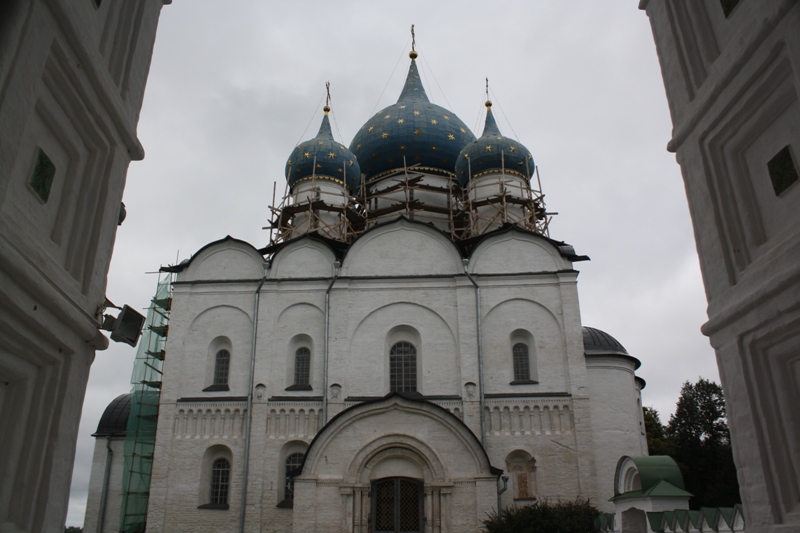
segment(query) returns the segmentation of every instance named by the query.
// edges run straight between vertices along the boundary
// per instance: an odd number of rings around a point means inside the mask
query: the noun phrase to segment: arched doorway
[[[376,480],[371,483],[371,510],[370,531],[374,533],[422,533],[424,524],[423,501],[423,482],[412,478],[395,477]]]

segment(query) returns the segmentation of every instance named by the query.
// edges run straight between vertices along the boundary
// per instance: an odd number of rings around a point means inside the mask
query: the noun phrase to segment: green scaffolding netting
[[[157,422],[169,314],[171,303],[171,275],[166,275],[159,280],[155,296],[148,310],[145,327],[140,340],[132,372],[132,394],[130,412],[124,446],[123,499],[120,514],[120,523],[119,532],[124,533],[139,533],[145,531]]]

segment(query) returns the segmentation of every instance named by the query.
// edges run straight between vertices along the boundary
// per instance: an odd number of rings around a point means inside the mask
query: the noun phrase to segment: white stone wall
[[[297,482],[294,510],[275,507],[283,500],[283,463],[290,453],[304,452],[325,425],[323,410],[325,293],[334,274],[334,252],[311,238],[289,244],[275,254],[265,274],[263,258],[250,245],[228,238],[205,247],[178,276],[174,292],[147,530],[172,531],[180,525],[202,532],[234,527],[239,521],[248,374],[252,347],[254,290],[265,275],[259,299],[247,513],[247,531],[365,531],[369,508],[365,490],[371,480],[352,470],[361,456],[367,462],[372,444],[385,438],[386,446],[403,448],[444,465],[437,479],[425,477],[427,515],[440,531],[478,531],[479,521],[497,502],[497,476],[488,465],[505,470],[508,458],[523,453],[535,461],[536,498],[597,498],[592,393],[584,357],[575,272],[552,244],[528,233],[509,231],[489,238],[473,252],[467,267],[480,284],[485,394],[486,454],[479,468],[465,458],[480,449],[481,429],[475,289],[463,273],[460,253],[445,236],[429,227],[402,219],[366,232],[343,256],[339,276],[330,290],[328,421],[350,416],[364,400],[377,401],[390,392],[388,358],[390,345],[403,339],[417,348],[418,390],[445,411],[423,403],[426,415],[402,409],[371,418],[370,424],[356,424],[329,442],[315,444],[316,467],[306,467]],[[224,445],[232,454],[232,488],[228,510],[197,509],[204,503],[201,465],[209,449]],[[514,385],[511,343],[521,329],[531,338],[532,381]],[[231,352],[229,390],[206,392],[213,377],[214,342],[224,336]],[[294,350],[301,345],[311,349],[310,390],[293,390]],[[625,374],[631,393],[614,404],[632,404],[625,412],[637,410],[632,372]],[[470,451],[459,451],[452,429],[444,430],[442,423],[471,437]],[[619,448],[639,447],[638,418],[634,416],[635,431],[620,437],[631,440]],[[611,482],[598,493],[610,498],[613,488]],[[383,475],[392,468],[374,466]]]
[[[7,0],[0,9],[0,235],[0,380],[5,384],[0,402],[0,456],[0,531],[57,531],[65,522],[78,425],[90,365],[97,349],[103,349],[108,342],[99,332],[98,308],[105,302],[106,278],[112,251],[128,164],[144,156],[136,131],[162,0],[93,3],[62,0],[39,1]],[[42,151],[55,168],[49,194],[44,200],[29,183]]]
[[[595,459],[597,471],[596,481],[599,498],[594,504],[603,512],[612,512],[615,505],[607,500],[614,495],[613,491],[617,461],[623,456],[642,456],[648,454],[640,412],[639,390],[636,385],[634,372],[636,363],[631,357],[607,355],[595,355],[586,357],[589,376],[589,385],[591,404],[592,424],[595,448]]]
[[[767,162],[788,145],[796,167],[800,166],[800,81],[797,64],[800,57],[800,4],[784,0],[741,1],[726,18],[720,2],[686,3],[644,0],[640,4],[650,18],[674,126],[668,149],[675,152],[683,173],[708,301],[709,321],[702,327],[715,349],[725,395],[735,461],[748,526],[760,531],[794,531],[800,527],[800,430],[796,422],[800,414],[797,353],[800,349],[800,221],[800,184],[796,182],[778,196],[771,182]]]
[[[109,454],[107,447],[109,445],[107,437],[97,437],[95,443],[83,529],[84,533],[116,533],[119,529],[122,500],[122,492],[124,465],[124,437],[112,437],[110,442],[111,452],[111,465],[108,477],[104,515],[101,530],[100,513],[102,503],[104,482]]]

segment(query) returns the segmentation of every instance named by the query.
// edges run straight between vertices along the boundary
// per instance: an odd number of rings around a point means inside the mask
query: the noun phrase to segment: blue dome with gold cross
[[[535,169],[533,158],[528,149],[520,143],[507,137],[503,137],[492,114],[491,101],[486,102],[487,112],[484,131],[480,138],[470,143],[463,149],[456,162],[455,170],[459,183],[465,184],[470,180],[490,173],[503,173],[522,177],[527,180],[531,178]]]
[[[413,50],[410,55],[412,59],[405,84],[397,103],[383,109],[366,122],[355,136],[349,148],[355,154],[365,175],[365,183],[371,183],[398,172],[402,172],[406,168],[425,173],[453,177],[457,157],[463,148],[476,138],[457,116],[448,110],[429,101],[419,76],[415,59],[418,55]]]
[[[345,146],[335,141],[332,134],[328,115],[330,108],[326,105],[324,109],[325,113],[317,136],[296,146],[286,164],[285,173],[290,189],[299,182],[313,179],[328,180],[344,184],[353,192],[357,191],[360,186],[360,179],[361,171],[358,161],[352,152]]]

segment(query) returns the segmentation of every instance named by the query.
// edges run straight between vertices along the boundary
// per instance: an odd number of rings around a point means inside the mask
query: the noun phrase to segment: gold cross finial
[[[326,115],[327,115],[330,110],[330,102],[331,98],[330,93],[330,82],[326,80],[326,104],[324,107],[324,111]]]
[[[486,100],[485,104],[487,108],[491,107],[491,102],[489,98],[489,92],[488,77],[486,77],[485,80],[486,85],[485,86],[485,90]]]
[[[411,27],[412,45],[412,49],[408,56],[412,59],[415,59],[418,55],[415,49],[415,39],[414,24],[412,24]]]

